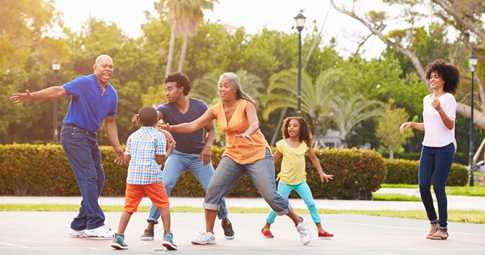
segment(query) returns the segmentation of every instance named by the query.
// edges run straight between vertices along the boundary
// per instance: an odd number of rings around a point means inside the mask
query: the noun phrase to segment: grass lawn
[[[360,215],[379,216],[405,218],[418,219],[427,219],[426,215],[424,210],[409,210],[404,211],[392,210],[383,210],[379,211],[371,210],[335,210],[321,209],[318,211],[322,214],[351,214]],[[0,204],[0,211],[64,211],[77,212],[79,208],[79,205],[46,204],[45,204]],[[472,223],[485,224],[485,211],[475,210],[449,210],[449,221],[455,222]],[[269,212],[269,208],[250,208],[230,207],[229,210],[232,213],[258,213],[265,214]],[[173,207],[170,212],[179,213],[202,213],[203,209],[201,208],[187,207]],[[121,212],[124,206],[101,206],[105,212]],[[147,212],[149,208],[146,206],[139,206],[139,212]],[[304,214],[308,214],[307,209],[297,209],[296,212]]]
[[[472,186],[474,187],[466,186],[447,186],[446,189],[448,195],[470,196],[485,196],[485,186]],[[412,184],[382,184],[381,187],[384,188],[411,188],[418,189],[418,185]]]
[[[417,189],[418,187],[418,185],[416,184],[389,184],[383,183],[382,185],[381,183],[381,188],[413,188]]]
[[[421,199],[417,196],[412,195],[396,194],[387,194],[377,193],[373,193],[373,199],[371,200],[378,201],[405,201],[414,202],[421,201]]]

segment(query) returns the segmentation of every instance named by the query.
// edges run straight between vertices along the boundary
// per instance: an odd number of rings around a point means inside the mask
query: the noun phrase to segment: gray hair
[[[228,80],[231,84],[236,90],[236,95],[238,99],[243,99],[248,101],[254,104],[256,104],[254,100],[247,93],[243,91],[239,77],[235,73],[231,72],[228,72],[224,73],[219,77],[218,84],[223,80]]]

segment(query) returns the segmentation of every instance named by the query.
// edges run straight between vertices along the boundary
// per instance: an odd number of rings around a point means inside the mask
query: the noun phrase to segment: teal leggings
[[[303,199],[309,210],[313,221],[316,224],[320,224],[321,220],[313,198],[312,193],[306,181],[302,181],[301,183],[294,185],[290,185],[280,181],[278,184],[278,192],[283,198],[288,198],[292,190],[296,191],[299,196]],[[269,214],[267,218],[267,224],[273,224],[277,215],[273,210]]]

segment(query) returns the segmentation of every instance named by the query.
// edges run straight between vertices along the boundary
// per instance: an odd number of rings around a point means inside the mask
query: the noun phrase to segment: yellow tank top
[[[284,138],[276,143],[277,150],[284,156],[282,158],[281,169],[278,175],[278,179],[286,184],[295,185],[300,183],[306,179],[306,172],[305,153],[307,152],[308,148],[305,142],[301,142],[301,143],[296,149],[288,144]]]

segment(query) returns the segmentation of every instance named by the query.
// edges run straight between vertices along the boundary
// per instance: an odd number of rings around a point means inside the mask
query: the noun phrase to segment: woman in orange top
[[[191,243],[196,244],[215,244],[213,229],[218,207],[222,198],[229,192],[232,185],[244,174],[248,174],[257,190],[273,210],[279,215],[288,215],[295,224],[303,244],[307,245],[310,241],[308,228],[303,221],[290,207],[287,199],[283,197],[276,191],[275,176],[275,169],[270,148],[260,129],[254,101],[242,91],[238,76],[233,73],[225,73],[220,76],[218,84],[218,91],[220,102],[206,111],[202,116],[192,122],[165,127],[168,131],[178,133],[190,133],[209,125],[215,118],[226,137],[226,148],[220,162],[210,183],[204,201],[206,221],[206,231],[199,234]]]

